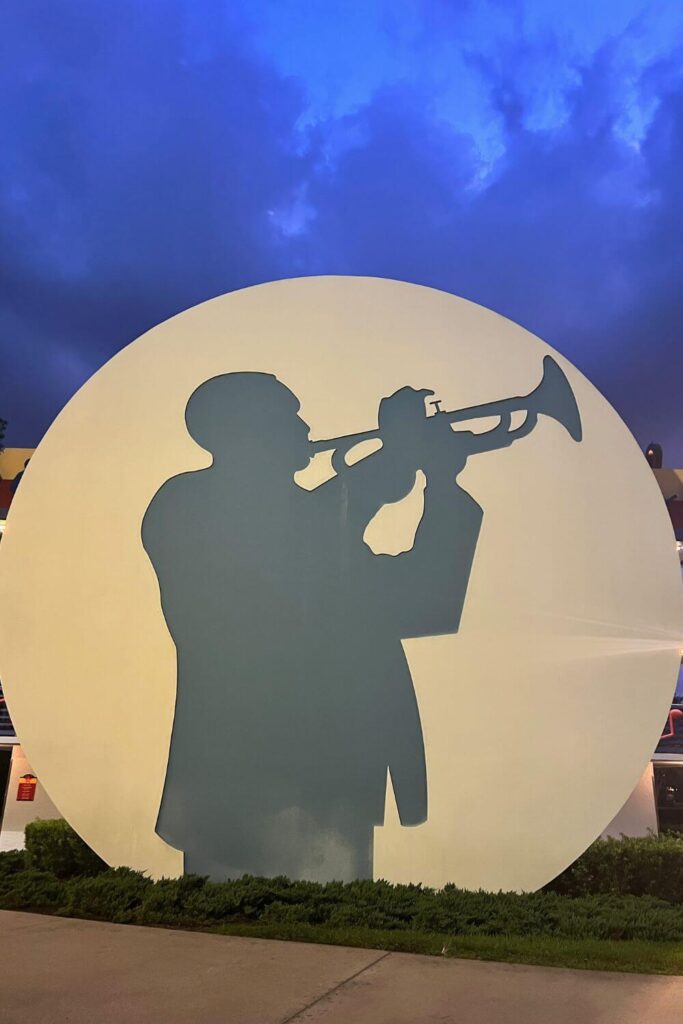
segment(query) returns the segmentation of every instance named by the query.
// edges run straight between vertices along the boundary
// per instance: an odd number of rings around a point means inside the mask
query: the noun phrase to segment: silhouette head
[[[185,412],[185,420],[189,433],[198,444],[213,453],[215,465],[229,463],[233,472],[247,472],[255,467],[267,466],[269,474],[290,476],[297,470],[306,467],[309,457],[308,426],[298,415],[300,404],[295,395],[272,374],[253,372],[237,372],[213,377],[199,386],[190,397]]]

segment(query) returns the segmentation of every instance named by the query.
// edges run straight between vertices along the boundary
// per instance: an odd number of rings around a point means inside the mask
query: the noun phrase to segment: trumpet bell
[[[447,416],[454,423],[476,418],[492,416],[504,416],[516,411],[524,410],[530,416],[544,415],[553,418],[561,424],[575,441],[580,441],[582,437],[582,428],[580,415],[574,394],[565,374],[552,356],[546,355],[543,360],[543,370],[540,382],[532,391],[525,395],[513,397],[449,412],[443,411],[437,414]]]
[[[578,407],[573,391],[566,376],[556,361],[547,354],[543,361],[543,377],[537,388],[528,397],[529,410],[552,417],[565,428],[574,441],[578,442],[582,441],[582,425]]]

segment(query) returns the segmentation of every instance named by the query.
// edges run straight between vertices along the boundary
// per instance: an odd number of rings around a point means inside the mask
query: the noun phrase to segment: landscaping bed
[[[27,829],[27,851],[0,854],[0,907],[123,923],[219,931],[226,933],[564,966],[683,973],[683,839],[675,837],[599,842],[544,891],[529,894],[470,892],[449,885],[438,891],[418,885],[394,885],[381,881],[315,883],[249,876],[217,883],[195,876],[155,881],[128,868],[108,869],[63,822],[36,822]]]

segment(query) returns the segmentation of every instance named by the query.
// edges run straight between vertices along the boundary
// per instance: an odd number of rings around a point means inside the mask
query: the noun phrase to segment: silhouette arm
[[[373,556],[376,582],[380,590],[376,598],[378,606],[384,606],[402,638],[457,633],[468,585],[483,512],[471,496],[452,480],[428,480],[425,495],[425,509],[411,550],[395,556],[382,554]]]

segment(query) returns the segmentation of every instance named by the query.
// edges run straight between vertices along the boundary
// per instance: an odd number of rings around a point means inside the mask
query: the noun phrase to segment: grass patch
[[[335,928],[307,925],[290,926],[227,924],[198,930],[236,936],[365,948],[453,958],[564,968],[649,974],[683,975],[683,942],[612,941],[592,939],[572,940],[546,936],[512,936],[456,935],[408,931],[388,931],[360,928]]]

